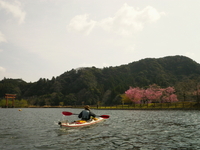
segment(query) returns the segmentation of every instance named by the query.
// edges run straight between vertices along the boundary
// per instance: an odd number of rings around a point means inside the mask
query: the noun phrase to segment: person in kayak
[[[90,120],[91,116],[95,118],[97,116],[95,114],[90,111],[90,107],[91,106],[88,105],[84,106],[85,110],[84,110],[77,116],[83,120],[87,120],[86,121]]]

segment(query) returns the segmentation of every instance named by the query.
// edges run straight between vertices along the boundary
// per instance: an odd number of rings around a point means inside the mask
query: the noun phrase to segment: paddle
[[[75,114],[70,112],[63,111],[62,114],[66,116],[74,115],[78,115],[79,114]],[[100,115],[102,116],[97,116],[105,119],[107,119],[111,116],[107,115]]]

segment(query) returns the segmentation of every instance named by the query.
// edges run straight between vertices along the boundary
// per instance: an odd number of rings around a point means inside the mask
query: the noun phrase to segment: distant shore
[[[200,110],[200,108],[195,107],[191,108],[179,108],[181,107],[175,108],[150,108],[151,107],[147,108],[142,108],[136,107],[138,108],[131,107],[127,108],[129,107],[113,107],[109,106],[97,107],[99,108],[91,106],[91,109],[96,110]],[[83,106],[74,107],[72,106],[31,106],[29,107],[23,107],[26,108],[63,108],[67,109],[65,108],[78,109],[83,109]],[[1,107],[2,109],[6,107]],[[19,107],[15,107],[13,108],[17,108]],[[10,108],[9,106],[8,108]]]
[[[158,103],[140,104],[133,104],[115,105],[105,105],[107,106],[101,105],[90,105],[91,110],[92,109],[105,110],[200,110],[200,103],[194,102],[177,102],[175,103]],[[43,105],[45,106],[31,105],[27,105],[24,107],[19,107],[21,106],[15,107],[12,108],[65,108],[65,109],[70,108],[79,109],[83,109],[84,105],[67,105],[63,106],[61,105],[57,106]],[[7,108],[11,108],[13,107],[11,106]],[[7,107],[0,107],[2,108],[6,108]]]

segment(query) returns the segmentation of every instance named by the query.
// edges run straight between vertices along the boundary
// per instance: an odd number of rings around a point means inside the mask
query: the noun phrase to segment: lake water
[[[102,115],[110,115],[110,118],[105,120],[104,122],[87,127],[72,129],[60,128],[57,123],[61,120],[66,119],[73,121],[77,120],[77,116],[73,115],[68,117],[62,115],[62,111],[67,111],[75,113],[79,113],[81,109],[51,108],[23,108],[21,112],[16,108],[7,108],[9,109],[0,108],[0,150],[79,150],[133,150],[153,150],[168,149],[193,150],[200,149],[200,111],[159,111],[129,110],[92,110],[95,114]]]

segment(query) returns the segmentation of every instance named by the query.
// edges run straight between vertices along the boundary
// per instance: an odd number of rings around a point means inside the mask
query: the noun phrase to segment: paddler
[[[95,114],[91,112],[90,107],[91,106],[87,105],[83,107],[86,108],[77,116],[83,120],[87,120],[85,121],[90,120],[91,117],[94,117],[95,119],[96,115]]]

